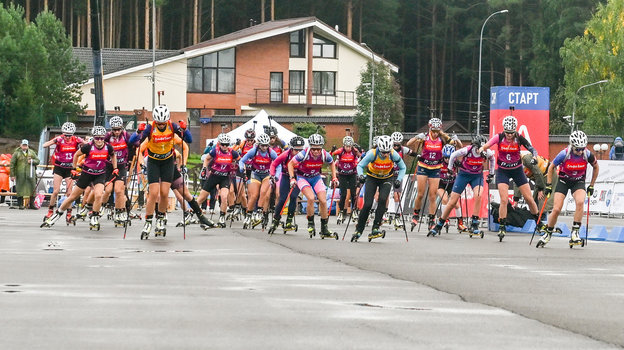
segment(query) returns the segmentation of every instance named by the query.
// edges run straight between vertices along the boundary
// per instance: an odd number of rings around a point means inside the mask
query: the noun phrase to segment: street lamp
[[[482,56],[482,46],[483,34],[485,26],[488,20],[495,15],[504,13],[508,13],[509,11],[505,9],[492,13],[484,22],[481,29],[480,39],[479,52],[479,58],[478,81],[478,85],[477,92],[478,90],[477,113],[477,127],[476,134],[479,135],[480,133],[480,126],[481,92],[481,78]]]
[[[574,130],[575,124],[575,116],[576,100],[579,93],[581,89],[594,85],[608,82],[607,78],[606,80],[601,80],[596,82],[581,86],[576,92],[574,96],[573,106],[573,110],[571,118],[571,132],[575,131]]]
[[[373,135],[373,115],[374,101],[375,75],[374,58],[374,54],[371,48],[365,43],[360,44],[365,47],[370,51],[371,55],[372,78],[371,79],[371,96],[370,107],[369,130],[369,148],[374,146],[372,145]]]

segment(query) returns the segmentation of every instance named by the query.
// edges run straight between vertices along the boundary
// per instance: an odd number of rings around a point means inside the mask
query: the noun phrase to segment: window
[[[290,57],[301,58],[305,57],[305,32],[303,29],[290,33]]]
[[[313,44],[313,57],[328,58],[336,58],[336,44],[333,42],[319,36],[314,35]]]
[[[235,93],[235,48],[229,49],[189,59],[187,65],[187,92],[204,92]]]
[[[303,95],[305,90],[304,91],[305,81],[305,71],[289,71],[289,94],[296,95]]]
[[[283,72],[270,72],[270,102],[282,102],[283,88]]]
[[[335,76],[336,72],[315,71],[313,74],[314,87],[313,94],[318,95],[335,95]]]

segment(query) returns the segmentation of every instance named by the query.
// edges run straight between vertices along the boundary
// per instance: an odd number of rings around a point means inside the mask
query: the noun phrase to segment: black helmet
[[[256,134],[254,130],[253,129],[249,129],[245,131],[245,138],[248,140],[254,140],[256,136]]]
[[[266,133],[271,137],[277,136],[277,128],[273,126],[272,126],[270,127],[269,127]]]
[[[485,145],[488,141],[487,137],[486,137],[483,135],[477,135],[473,137],[472,141],[472,145],[476,146],[477,147],[481,147]]]
[[[305,143],[305,141],[302,137],[298,136],[292,137],[289,143],[291,147],[295,148],[304,147]]]

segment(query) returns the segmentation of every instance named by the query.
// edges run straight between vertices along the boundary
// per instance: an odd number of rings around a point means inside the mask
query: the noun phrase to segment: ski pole
[[[591,196],[588,196],[587,199],[588,199],[587,208],[586,228],[585,237],[585,245],[589,244],[588,243],[588,235],[589,225],[590,207],[590,202]]]
[[[399,200],[398,206],[398,210],[400,214],[399,214],[401,217],[404,231],[406,240],[406,242],[409,242],[408,237],[407,231],[406,230],[404,217],[402,208],[401,203]]]
[[[182,179],[182,194],[183,199],[182,203],[183,217],[182,221],[183,223],[183,233],[184,241],[186,238],[186,221],[184,217],[184,216],[186,212],[186,201],[184,197],[186,193],[186,171],[183,173],[181,173]],[[184,129],[181,133],[181,157],[182,167],[186,167],[184,156],[184,136],[185,132]],[[178,120],[178,124],[182,123],[182,120]]]
[[[126,221],[124,225],[124,235],[123,239],[127,238],[126,237],[127,231],[127,227],[129,226],[130,218],[130,211],[133,206],[132,201],[131,199],[130,201],[131,205],[126,208]],[[135,158],[131,166],[134,173],[131,173],[130,180],[132,182],[131,187],[130,196],[134,195],[134,191],[135,181],[132,180],[133,177],[137,175],[137,171],[136,167],[137,168],[135,163],[136,157]],[[139,197],[137,193],[137,202]],[[135,182],[138,182],[138,176],[137,177],[137,181]]]
[[[536,223],[536,227],[533,232],[529,245],[531,245],[536,232],[539,226],[539,222],[541,221],[541,218],[547,202],[550,196],[550,194],[548,194],[544,200],[542,207],[539,213],[537,222]]]
[[[427,181],[427,185],[423,201],[420,212],[419,219],[418,218],[419,223],[417,232],[421,231],[420,230],[421,225],[422,221],[421,220],[424,210],[425,204],[429,204],[426,202],[428,201],[429,185]]]
[[[332,195],[331,193],[330,201],[328,207],[328,217],[330,216],[331,212],[331,208],[333,204],[335,190],[337,185],[333,184]]]
[[[343,234],[342,240],[344,240],[344,238],[348,229],[350,222],[351,222],[354,210],[354,204],[356,209],[357,207],[357,202],[359,198],[360,193],[363,187],[361,185],[356,196],[356,198],[355,203],[351,203],[352,208],[351,213],[348,220],[347,225]]]

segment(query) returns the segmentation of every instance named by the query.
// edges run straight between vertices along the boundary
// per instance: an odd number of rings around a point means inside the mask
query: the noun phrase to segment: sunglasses
[[[123,129],[119,128],[113,128],[112,131],[117,132],[117,131],[121,131]]]
[[[74,136],[71,134],[63,134],[63,138],[64,137],[68,138]]]
[[[266,144],[261,144],[258,146],[263,147],[267,147],[270,145]]]
[[[584,151],[585,148],[574,148],[575,153],[576,152],[580,152]]]
[[[506,134],[510,135],[515,134],[515,131],[505,131],[505,135]]]
[[[231,145],[228,143],[221,143],[220,145],[223,147],[228,147]]]
[[[379,153],[384,154],[388,154],[391,152],[387,151],[382,151]]]
[[[98,141],[102,141],[106,138],[104,137],[93,137],[93,140]]]
[[[311,151],[320,151],[323,149],[321,148],[311,148]]]

